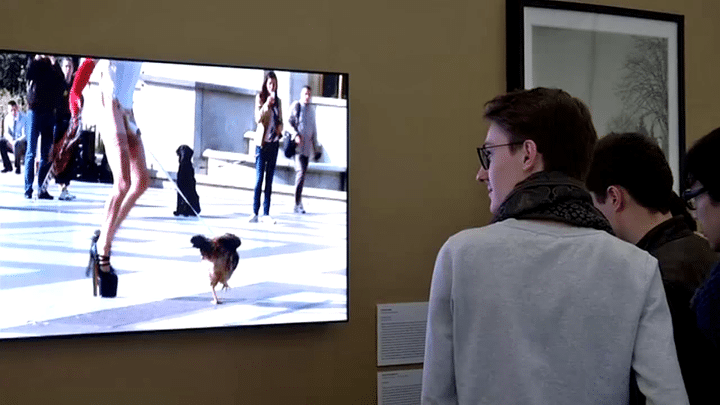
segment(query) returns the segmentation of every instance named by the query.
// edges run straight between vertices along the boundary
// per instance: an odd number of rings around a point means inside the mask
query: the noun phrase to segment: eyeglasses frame
[[[487,146],[477,147],[477,151],[478,155],[481,165],[485,170],[489,170],[490,160],[489,156],[485,154],[488,149],[496,148],[498,147],[516,145],[523,144],[525,141],[518,141],[504,144]]]
[[[693,200],[700,195],[708,191],[707,190],[706,187],[702,187],[696,190],[687,190],[682,193],[682,197],[692,211],[696,209],[696,207]]]

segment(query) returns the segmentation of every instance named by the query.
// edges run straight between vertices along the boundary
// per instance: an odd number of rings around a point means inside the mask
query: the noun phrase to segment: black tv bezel
[[[265,66],[261,64],[238,64],[158,58],[149,58],[137,56],[118,56],[106,54],[102,55],[96,53],[82,54],[55,52],[39,50],[28,50],[5,48],[0,48],[0,54],[25,54],[29,57],[36,54],[51,55],[55,57],[88,58],[122,60],[129,61],[230,68],[245,69],[326,75],[337,75],[343,77],[345,82],[346,124],[346,170],[344,176],[346,197],[345,228],[346,249],[345,262],[346,271],[345,296],[345,311],[346,315],[344,320],[326,320],[312,321],[238,325],[228,326],[204,326],[181,328],[132,330],[59,334],[32,336],[0,337],[0,342],[23,342],[71,339],[116,338],[124,336],[133,336],[144,337],[210,333],[214,332],[223,333],[233,331],[240,333],[241,331],[289,329],[294,330],[303,330],[319,328],[325,329],[334,325],[341,325],[350,323],[350,211],[351,203],[350,194],[351,184],[350,177],[351,158],[350,154],[351,144],[350,128],[351,116],[350,100],[351,96],[350,73],[328,70],[305,69],[279,66],[275,67]]]

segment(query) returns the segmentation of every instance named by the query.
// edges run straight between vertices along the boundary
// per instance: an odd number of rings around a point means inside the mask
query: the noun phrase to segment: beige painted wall
[[[325,0],[254,2],[227,0],[181,1],[175,0],[69,1],[5,0],[0,7],[0,48],[207,62],[350,72],[350,196],[350,323],[322,326],[257,328],[253,329],[0,342],[0,404],[152,403],[167,404],[369,404],[376,403],[375,304],[426,300],[435,254],[447,237],[463,228],[485,224],[489,219],[487,193],[473,181],[478,164],[474,147],[481,143],[487,126],[479,117],[482,103],[505,89],[505,11],[504,0],[369,0],[348,2]],[[707,0],[608,0],[605,4],[684,14],[686,18],[686,118],[689,143],[720,125],[720,75],[720,30],[715,17],[720,15],[720,3]]]

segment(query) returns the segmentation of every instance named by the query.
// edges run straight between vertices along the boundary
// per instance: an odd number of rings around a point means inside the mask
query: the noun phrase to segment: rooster
[[[217,238],[210,239],[202,235],[196,235],[191,238],[192,245],[200,250],[202,258],[212,263],[209,274],[213,297],[213,301],[216,305],[220,303],[215,290],[216,284],[222,283],[224,289],[230,288],[227,283],[237,266],[239,261],[239,256],[236,249],[241,245],[241,240],[235,235],[227,233]]]

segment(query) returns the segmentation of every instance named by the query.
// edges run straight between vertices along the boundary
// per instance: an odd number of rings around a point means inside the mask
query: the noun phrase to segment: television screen
[[[339,322],[348,320],[348,73],[105,58],[86,55],[43,55],[4,50],[0,54],[0,114],[2,118],[0,196],[0,339],[286,324]]]

